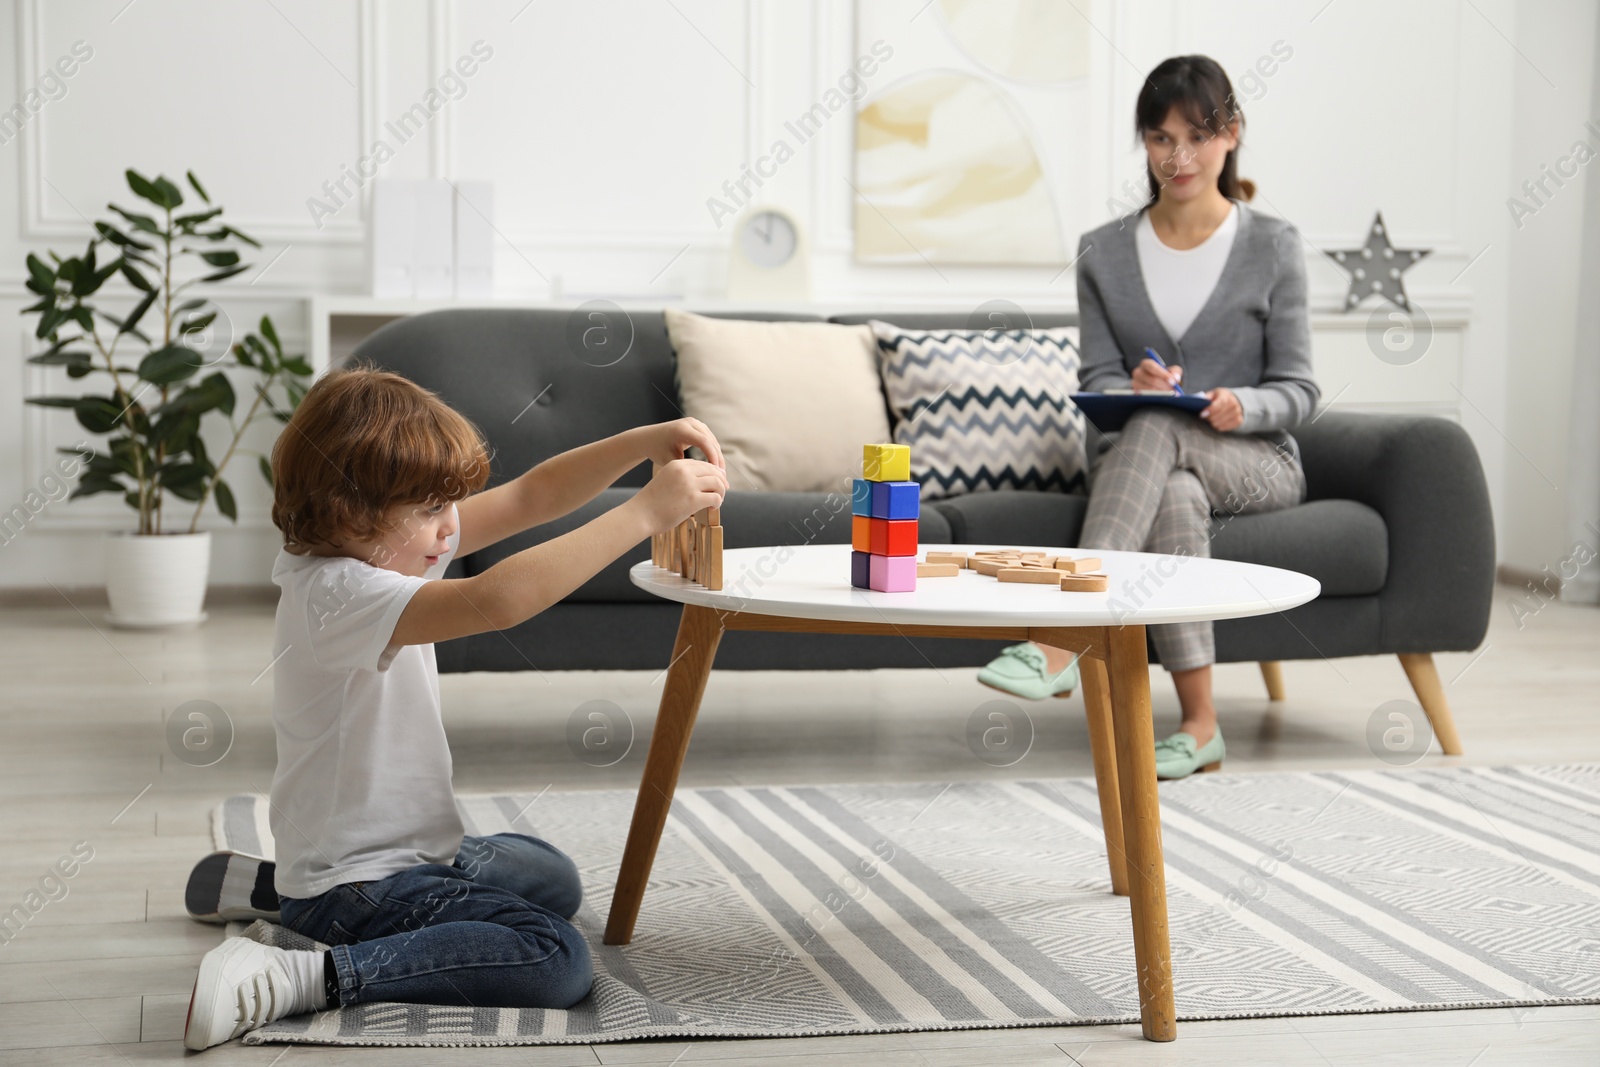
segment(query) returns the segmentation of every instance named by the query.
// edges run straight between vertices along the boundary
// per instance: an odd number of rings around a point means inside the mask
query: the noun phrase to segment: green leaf
[[[112,432],[121,423],[122,407],[109,398],[100,396],[84,396],[78,398],[74,408],[79,423],[90,432],[102,434]]]
[[[201,277],[199,280],[203,282],[210,282],[222,280],[240,273],[248,269],[248,265],[239,265],[226,268]]]
[[[246,234],[228,225],[221,225],[219,229],[207,235],[212,240],[221,240],[231,235],[257,248],[261,247],[260,243]]]
[[[42,339],[52,337],[61,323],[67,316],[66,310],[53,305],[44,310],[40,317],[35,333],[35,338]]]
[[[205,305],[208,301],[207,298],[200,297],[186,300],[174,307],[174,313],[179,313],[195,309]]]
[[[154,286],[134,267],[124,259],[121,263],[122,273],[128,282],[135,287],[147,293],[155,292]]]
[[[181,203],[181,193],[164,178],[158,177],[155,182],[149,181],[130,167],[125,173],[129,186],[135,194],[165,209],[174,208]]]
[[[27,362],[32,364],[52,366],[67,366],[77,363],[89,362],[93,357],[90,352],[79,350],[66,351],[61,349],[59,345],[53,347],[49,351],[28,357]]]
[[[218,509],[231,520],[237,523],[237,507],[231,490],[226,482],[219,478],[214,482],[213,489]]]
[[[186,334],[203,330],[218,316],[216,310],[207,314],[190,318],[180,323],[180,333]]]
[[[186,450],[182,443],[197,432],[199,427],[199,414],[186,410],[189,405],[185,404],[171,410],[165,417],[159,417],[152,423],[148,441],[152,446],[162,444]],[[170,405],[163,405],[158,411],[169,408]]]
[[[206,390],[209,397],[215,397],[215,406],[226,415],[232,416],[236,402],[236,396],[232,386],[228,379],[221,371],[212,373],[202,380],[196,388]]]
[[[260,471],[270,487],[274,486],[271,464],[265,456],[258,456],[258,463]]]
[[[169,385],[192,377],[204,364],[204,356],[181,344],[174,343],[154,350],[144,357],[140,364],[138,373],[140,378],[156,385]]]
[[[191,185],[198,194],[205,202],[210,203],[210,199],[207,193],[191,169],[185,173],[188,180]]]
[[[180,189],[173,183],[163,176],[158,176],[154,181],[155,186],[160,190],[165,199],[164,206],[171,210],[183,204],[183,196]]]
[[[154,252],[154,246],[122,233],[105,222],[96,221],[95,226],[102,237],[123,249],[125,255],[132,256],[134,252]],[[145,259],[141,255],[133,258]]]
[[[283,366],[295,375],[302,376],[309,376],[314,372],[304,356],[292,356],[283,360]]]
[[[237,252],[232,250],[200,253],[202,258],[209,265],[220,267],[232,266],[239,262],[239,256]]]
[[[185,500],[198,501],[203,493],[205,483],[210,473],[201,464],[185,461],[165,464],[159,469],[159,481],[162,488]]]
[[[195,226],[210,220],[220,214],[224,209],[219,206],[205,211],[182,215],[174,218],[174,225],[182,227],[186,230],[191,230]]]
[[[74,396],[44,396],[40,397],[26,397],[24,402],[44,407],[67,408],[75,408],[81,398]]]
[[[274,325],[269,316],[264,314],[261,319],[259,327],[262,335],[272,346],[278,355],[282,355],[282,347]]]
[[[26,258],[26,262],[30,275],[30,279],[41,288],[34,290],[40,292],[54,292],[56,274],[33,254],[29,253]]]
[[[133,310],[126,319],[119,323],[118,335],[133,333],[142,337],[135,328],[138,323],[153,304],[158,294],[152,289]]]
[[[118,480],[110,476],[85,474],[78,481],[67,499],[73,499],[110,491],[124,491],[132,499],[137,507],[137,495],[129,490]]]
[[[129,212],[114,204],[108,203],[107,207],[119,214],[137,229],[160,236],[164,234],[163,230],[158,226],[154,219],[148,216]]]

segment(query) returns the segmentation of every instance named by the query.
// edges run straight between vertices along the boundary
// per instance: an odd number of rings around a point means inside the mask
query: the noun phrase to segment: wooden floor
[[[79,841],[94,855],[12,941],[0,945],[0,1064],[120,1064],[179,1060],[183,1017],[198,958],[219,940],[220,930],[185,917],[181,891],[190,866],[208,850],[207,812],[228,793],[268,790],[275,761],[270,716],[271,603],[211,604],[212,618],[198,630],[163,634],[110,630],[87,591],[66,601],[0,610],[0,818],[6,846],[0,857],[0,911],[10,910]],[[548,1048],[393,1050],[221,1046],[202,1054],[212,1064],[688,1064],[715,1061],[793,1067],[869,1063],[876,1067],[988,1064],[1383,1064],[1521,1065],[1600,1064],[1600,1006],[1181,1023],[1178,1042],[1158,1046],[1139,1040],[1137,1026],[998,1030],[768,1041],[646,1042]],[[685,785],[1086,776],[1090,765],[1080,699],[1029,705],[1037,736],[1026,759],[1002,771],[974,759],[963,740],[968,715],[995,694],[974,682],[974,670],[713,673],[681,784]],[[635,788],[662,678],[661,672],[549,672],[445,677],[441,681],[458,791]],[[1600,610],[1553,604],[1518,626],[1509,606],[1518,592],[1498,589],[1490,637],[1478,654],[1440,656],[1439,666],[1467,749],[1458,761],[1430,754],[1422,766],[1600,761]],[[1285,664],[1288,700],[1271,706],[1253,665],[1219,667],[1216,686],[1231,773],[1382,766],[1366,747],[1367,720],[1383,702],[1412,695],[1393,657]],[[581,702],[613,700],[631,716],[639,738],[620,764],[597,770],[576,759],[566,747],[566,719]],[[236,733],[226,757],[204,769],[175,759],[162,734],[167,714],[190,699],[211,701],[225,711]],[[1158,737],[1176,726],[1176,702],[1158,668],[1154,680]]]

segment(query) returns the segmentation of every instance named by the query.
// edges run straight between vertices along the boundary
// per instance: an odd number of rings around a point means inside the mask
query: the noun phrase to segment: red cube
[[[877,555],[898,556],[915,556],[918,548],[918,519],[895,520],[872,518],[870,522],[870,552]]]

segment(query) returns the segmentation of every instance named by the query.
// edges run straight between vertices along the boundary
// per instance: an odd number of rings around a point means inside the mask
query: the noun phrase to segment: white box
[[[493,226],[493,182],[461,180],[454,183],[455,297],[460,298],[488,298],[494,296],[493,265],[495,234]]]

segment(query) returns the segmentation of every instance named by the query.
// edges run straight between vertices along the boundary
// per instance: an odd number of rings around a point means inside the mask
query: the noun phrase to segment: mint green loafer
[[[1225,748],[1219,725],[1210,741],[1202,746],[1197,745],[1195,738],[1186,732],[1179,731],[1155,743],[1157,779],[1174,779],[1186,777],[1197,771],[1206,772],[1219,770],[1225,752]]]
[[[1036,700],[1054,696],[1062,698],[1070,697],[1078,682],[1078,671],[1076,657],[1058,674],[1047,674],[1045,653],[1032,642],[1023,642],[1004,649],[999,656],[979,671],[977,680],[991,687],[1023,698]]]

